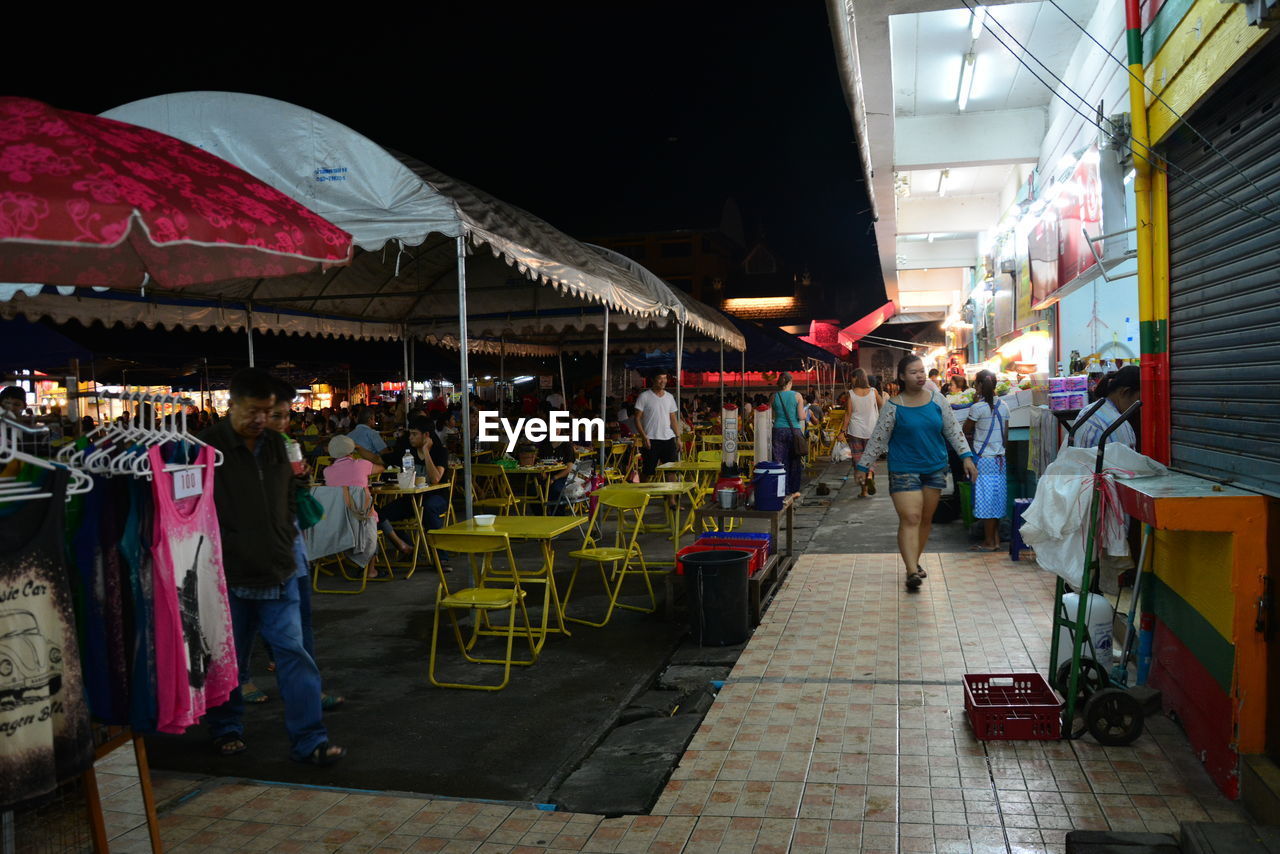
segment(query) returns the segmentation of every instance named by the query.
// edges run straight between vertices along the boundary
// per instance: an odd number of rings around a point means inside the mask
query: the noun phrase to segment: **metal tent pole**
[[[682,375],[683,356],[684,324],[677,323],[676,330],[676,341],[677,345],[676,358],[676,369],[675,402],[677,406],[677,424],[679,424],[683,414],[681,407]],[[677,445],[679,445],[679,436],[677,436]]]
[[[249,367],[255,367],[255,359],[253,335],[253,313],[251,305],[246,305],[246,315],[247,321],[246,326],[246,330],[248,341],[248,361]]]
[[[500,413],[504,410],[507,402],[506,397],[505,372],[505,334],[500,337],[500,367],[497,387],[500,401]]]
[[[404,407],[405,428],[408,429],[410,405],[409,390],[411,385],[410,352],[410,343],[408,330],[408,326],[406,323],[403,328],[404,383],[404,391],[402,394],[402,400]]]
[[[720,389],[720,402],[721,418],[723,418],[723,413],[725,405],[724,378],[724,344],[721,340],[719,349],[720,363],[719,379]]]
[[[461,424],[463,447],[463,491],[465,499],[465,519],[470,520],[473,514],[472,475],[472,460],[469,389],[469,362],[466,299],[466,258],[465,234],[457,237],[457,262],[460,362],[462,393],[462,403]],[[472,585],[470,564],[468,561],[468,586]]]
[[[606,304],[604,310],[604,325],[602,359],[601,393],[601,402],[600,402],[602,426],[608,423],[607,404],[610,309]],[[606,456],[606,443],[602,434],[599,452],[599,467],[597,471],[597,476],[603,476]]]
[[[565,378],[563,358],[563,348],[558,348],[558,356],[561,394],[563,399],[562,404],[566,409],[569,399]]]

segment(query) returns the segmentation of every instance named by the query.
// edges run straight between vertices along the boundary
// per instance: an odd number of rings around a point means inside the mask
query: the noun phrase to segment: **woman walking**
[[[852,461],[855,467],[860,463],[865,447],[877,422],[879,414],[879,401],[877,392],[871,387],[864,369],[858,367],[853,374],[853,385],[847,394],[846,414],[842,430],[852,455]],[[874,477],[868,477],[861,482],[859,498],[875,494]]]
[[[786,488],[793,498],[799,499],[802,470],[804,463],[803,455],[797,452],[797,443],[803,439],[806,414],[803,396],[792,390],[793,378],[789,372],[782,372],[777,383],[778,391],[773,395],[771,406],[773,417],[772,448],[774,460],[786,466]]]
[[[875,460],[887,449],[891,499],[899,518],[898,543],[906,574],[906,587],[909,592],[917,591],[927,574],[920,565],[920,558],[931,530],[932,518],[946,480],[948,465],[946,447],[949,442],[962,458],[966,475],[972,480],[977,476],[972,454],[948,404],[940,392],[927,390],[924,364],[919,356],[909,355],[899,361],[896,379],[902,391],[885,402],[857,467],[859,484],[864,484],[873,473]]]
[[[1005,514],[1007,499],[1007,479],[1005,465],[1005,450],[1010,413],[1006,404],[995,397],[996,375],[988,369],[976,374],[974,386],[979,399],[970,408],[962,429],[976,457],[977,478],[974,484],[974,517],[983,521],[984,539],[982,545],[974,546],[972,550],[994,552],[1000,549],[998,522]]]

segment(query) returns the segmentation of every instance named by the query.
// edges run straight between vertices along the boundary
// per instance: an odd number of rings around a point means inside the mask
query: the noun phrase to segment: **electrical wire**
[[[1132,71],[1127,64],[1110,52],[1106,47],[1054,0],[1048,0],[1051,4],[1105,54],[1110,59],[1125,70],[1126,74],[1135,80],[1177,119],[1190,132],[1233,169],[1236,174],[1241,177],[1263,197],[1274,204],[1275,200],[1254,181],[1207,137],[1192,125],[1153,89],[1146,84],[1144,79]]]
[[[1038,64],[1058,83],[1088,107],[1088,101],[1059,77],[1012,35],[988,10],[983,26],[1003,48],[1057,99],[1082,118],[1088,124],[1107,134],[1114,133],[1113,129],[1103,126],[1064,97],[1021,58],[991,27],[992,22],[1015,44]],[[1259,218],[1280,228],[1280,222],[1233,199],[1218,191],[1186,170],[1166,158],[1161,158],[1151,147],[1129,137],[1133,156],[1147,162],[1155,169],[1167,172],[1171,169],[1216,200],[1252,216]],[[972,13],[976,4],[971,4],[971,0],[961,0]],[[1148,153],[1143,154],[1133,148],[1138,145]]]

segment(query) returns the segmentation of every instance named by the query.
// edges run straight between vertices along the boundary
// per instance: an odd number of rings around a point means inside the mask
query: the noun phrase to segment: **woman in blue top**
[[[788,372],[783,372],[778,379],[778,390],[773,396],[771,403],[773,418],[772,445],[773,459],[786,467],[786,488],[793,498],[799,498],[804,459],[794,451],[796,440],[801,434],[806,417],[803,396],[792,390],[793,376]]]
[[[898,544],[905,568],[907,591],[917,591],[927,574],[920,565],[920,558],[931,529],[932,518],[946,481],[948,462],[946,443],[950,443],[962,460],[967,477],[973,481],[977,472],[969,447],[948,403],[938,391],[926,389],[927,374],[919,356],[909,355],[900,360],[896,375],[902,392],[886,401],[857,467],[859,484],[864,483],[875,462],[887,448],[891,498],[899,517]]]

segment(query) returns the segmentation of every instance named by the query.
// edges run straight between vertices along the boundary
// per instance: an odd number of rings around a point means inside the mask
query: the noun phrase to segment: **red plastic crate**
[[[767,563],[772,550],[768,539],[737,538],[731,534],[717,534],[713,535],[703,534],[691,545],[699,547],[713,547],[721,549],[731,549],[758,553],[758,564],[754,558],[749,572],[753,574]]]
[[[708,546],[695,544],[682,548],[677,554],[677,561],[676,574],[683,575],[683,557],[688,554],[699,552],[729,550],[750,552],[752,556],[748,565],[748,577],[754,575],[765,564],[767,547],[762,543],[754,549],[743,546]]]
[[[1015,674],[964,674],[965,708],[976,736],[979,740],[1055,740],[1061,738],[1061,709],[1064,701],[1039,673]]]

